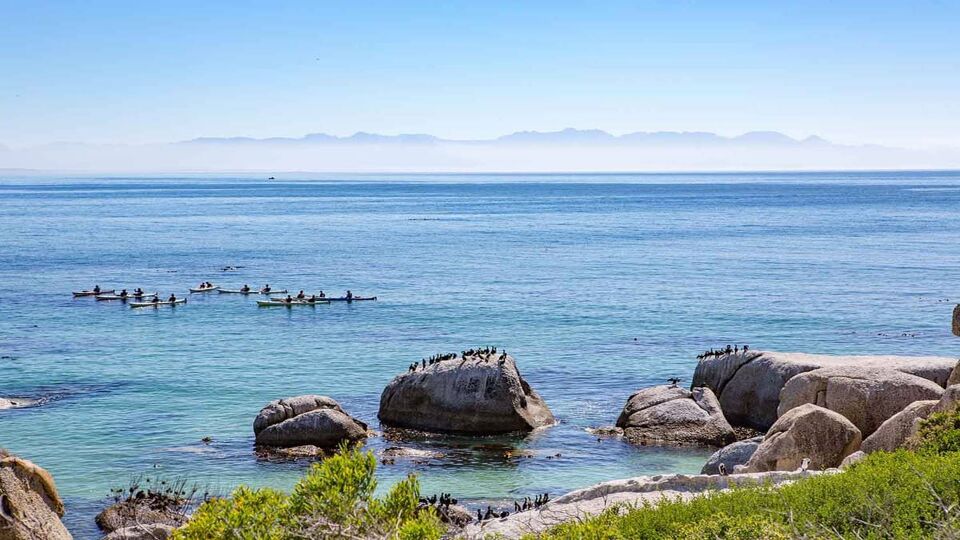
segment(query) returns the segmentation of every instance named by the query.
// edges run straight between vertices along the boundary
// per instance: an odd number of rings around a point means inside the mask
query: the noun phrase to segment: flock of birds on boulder
[[[749,349],[749,345],[743,345],[742,348],[738,345],[732,346],[728,344],[727,347],[716,350],[712,349],[700,354],[695,357],[699,360],[708,358],[714,356],[720,356],[732,354],[736,354],[740,352],[746,353]]]
[[[450,505],[457,505],[458,500],[454,498],[448,493],[440,493],[439,497],[435,494],[429,497],[421,497],[418,502],[423,505],[435,506],[439,509],[448,509]]]
[[[462,352],[458,355],[457,353],[446,353],[434,355],[428,358],[425,358],[418,362],[411,363],[408,367],[408,372],[414,372],[420,369],[425,369],[429,366],[449,360],[460,358],[467,360],[475,357],[487,362],[496,356],[501,365],[506,361],[507,355],[506,351],[501,351],[497,357],[498,348],[489,346],[484,348],[470,349]]]

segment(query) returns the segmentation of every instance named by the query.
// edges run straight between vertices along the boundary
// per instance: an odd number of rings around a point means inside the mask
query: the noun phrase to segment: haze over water
[[[289,488],[308,464],[258,461],[252,450],[252,421],[259,409],[273,399],[308,393],[328,394],[375,429],[379,394],[391,378],[422,357],[489,344],[515,355],[522,374],[549,404],[561,424],[525,438],[441,438],[400,442],[371,438],[367,446],[377,450],[396,445],[439,450],[447,457],[422,463],[402,460],[379,467],[383,485],[416,471],[426,493],[447,491],[464,500],[500,500],[546,492],[557,494],[597,482],[645,474],[698,471],[709,450],[633,447],[617,440],[597,440],[586,428],[613,424],[629,394],[677,375],[689,383],[698,353],[710,347],[749,343],[751,348],[828,353],[957,355],[949,324],[960,260],[960,172],[679,175],[621,175],[307,176],[270,181],[231,177],[96,178],[0,177],[0,396],[45,399],[39,407],[0,412],[0,445],[49,469],[67,501],[67,524],[78,538],[97,537],[92,519],[109,491],[138,473],[182,475],[224,492],[241,483]],[[71,298],[70,291],[100,286],[181,294],[206,279],[229,289],[249,285],[378,296],[377,302],[284,309],[257,309],[253,297],[196,293],[177,309],[133,310],[123,304]]]

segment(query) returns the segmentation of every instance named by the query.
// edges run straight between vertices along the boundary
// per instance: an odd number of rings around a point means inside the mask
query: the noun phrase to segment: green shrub
[[[937,454],[960,451],[960,410],[954,409],[948,411],[935,413],[920,422],[918,430],[907,443],[908,447],[920,453]]]
[[[655,506],[647,505],[619,512],[610,511],[581,523],[564,523],[542,536],[548,539],[620,539],[707,538],[744,538],[758,533],[760,538],[805,537],[900,539],[943,537],[942,528],[953,530],[955,507],[960,501],[960,453],[924,455],[906,451],[894,453],[874,453],[841,474],[825,474],[778,488],[759,486],[709,494],[686,501],[666,500]]]
[[[395,484],[381,500],[374,497],[377,484],[375,477],[376,461],[372,453],[343,446],[337,454],[313,466],[297,484],[289,496],[272,489],[251,489],[240,486],[230,498],[210,500],[202,505],[187,524],[175,532],[174,540],[269,540],[355,538],[377,538],[407,540],[429,540],[439,538],[445,530],[433,510],[418,511],[419,482],[412,476]]]

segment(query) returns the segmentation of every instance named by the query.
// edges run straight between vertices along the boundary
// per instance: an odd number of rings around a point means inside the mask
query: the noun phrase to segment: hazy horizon
[[[0,1],[0,15],[6,23],[0,44],[0,168],[72,169],[98,171],[183,170],[511,171],[567,171],[897,169],[960,167],[960,41],[955,31],[960,4],[935,2],[808,2],[801,4],[612,1],[590,6],[575,2],[483,3],[318,3],[296,0],[279,5],[173,1],[159,5],[136,5],[108,0],[83,3]],[[582,139],[557,141],[514,139],[514,146],[469,144],[520,132],[558,132],[570,127],[613,134],[708,133],[731,139],[750,132],[776,132],[800,141],[814,135],[831,143],[795,149],[748,140],[724,147],[690,137],[664,151],[664,141],[631,141],[632,147]],[[231,149],[232,140],[202,152],[179,143],[200,138],[296,139],[315,132],[349,139],[357,134],[427,134],[440,140],[428,148],[422,141],[362,140],[367,149],[276,148],[263,141]]]

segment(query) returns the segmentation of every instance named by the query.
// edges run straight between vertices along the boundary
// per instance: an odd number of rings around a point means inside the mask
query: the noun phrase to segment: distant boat
[[[272,176],[267,179],[269,180],[275,180],[276,178]]]

